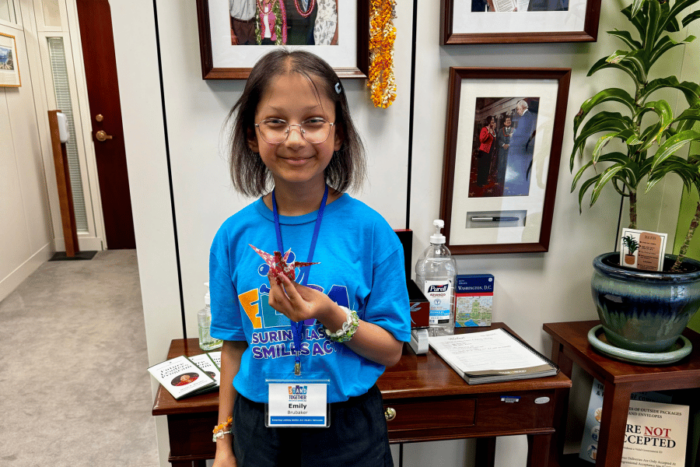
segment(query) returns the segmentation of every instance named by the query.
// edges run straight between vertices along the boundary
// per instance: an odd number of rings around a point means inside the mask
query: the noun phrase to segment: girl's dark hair
[[[283,74],[297,73],[307,77],[317,96],[323,93],[334,103],[336,116],[335,125],[337,134],[342,138],[342,144],[339,150],[334,152],[330,162],[325,171],[326,184],[340,192],[361,187],[366,175],[366,167],[364,147],[352,121],[345,92],[336,73],[324,60],[309,52],[279,48],[263,56],[254,66],[246,83],[243,93],[228,115],[227,122],[233,121],[230,137],[230,173],[234,188],[245,195],[257,197],[266,194],[270,189],[272,177],[259,154],[252,151],[247,142],[250,136],[255,133],[255,114],[260,100],[274,78]]]
[[[491,125],[490,124],[493,119],[493,117],[491,116],[487,116],[485,122],[485,126]]]

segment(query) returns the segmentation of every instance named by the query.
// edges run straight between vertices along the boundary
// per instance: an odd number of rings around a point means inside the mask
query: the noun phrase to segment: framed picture
[[[598,29],[601,6],[601,0],[441,0],[441,45],[462,44],[512,43],[565,42],[593,42],[597,40]]]
[[[570,69],[511,68],[454,68],[450,69],[447,123],[440,214],[445,223],[444,230],[448,247],[453,254],[544,252],[548,251],[571,73]]]
[[[2,33],[0,33],[0,87],[21,87],[21,80],[17,58],[17,50],[15,36]]]
[[[299,49],[311,51],[327,61],[341,78],[367,78],[369,66],[369,16],[370,0],[232,0],[197,0],[197,5],[202,71],[203,79],[246,79],[256,61],[275,46],[284,46],[289,49]]]

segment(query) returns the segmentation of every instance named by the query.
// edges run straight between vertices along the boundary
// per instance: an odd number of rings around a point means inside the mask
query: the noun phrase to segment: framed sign
[[[571,71],[567,69],[514,68],[452,68],[450,72],[447,123],[440,214],[445,223],[444,230],[448,247],[453,254],[544,252],[548,250],[561,152]]]
[[[593,42],[597,40],[598,29],[601,6],[601,0],[441,0],[441,45],[462,44],[512,43],[562,42]]]
[[[21,80],[17,58],[17,50],[15,37],[11,35],[0,33],[0,87],[21,87]]]
[[[327,61],[341,78],[367,78],[369,66],[369,16],[370,0],[239,0],[197,0],[197,6],[202,72],[203,79],[246,79],[256,61],[275,46],[312,51]]]

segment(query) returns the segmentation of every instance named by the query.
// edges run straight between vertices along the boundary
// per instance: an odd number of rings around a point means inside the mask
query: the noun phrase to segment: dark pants
[[[367,393],[344,402],[331,404],[330,428],[266,428],[265,423],[265,408],[263,404],[253,402],[240,395],[236,397],[234,408],[234,450],[239,467],[269,467],[284,466],[295,467],[346,466],[369,467],[394,467],[389,447],[386,421],[384,416],[381,394],[377,387],[373,386]]]
[[[483,186],[487,184],[488,180],[491,163],[491,157],[490,153],[479,150],[478,160],[477,175],[477,180],[476,182],[477,186]]]
[[[255,26],[255,18],[248,21],[241,21],[235,18],[232,18],[232,24],[234,33],[238,40],[238,45],[256,45]]]

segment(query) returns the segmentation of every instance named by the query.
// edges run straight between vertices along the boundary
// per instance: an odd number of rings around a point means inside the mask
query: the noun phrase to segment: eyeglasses
[[[329,136],[334,123],[329,122],[322,118],[318,117],[314,117],[304,121],[300,124],[289,124],[286,120],[275,118],[268,118],[254,125],[259,131],[261,136],[264,141],[270,144],[280,144],[287,140],[291,131],[291,128],[295,126],[299,127],[301,136],[308,142],[312,144],[320,144],[326,141]]]

